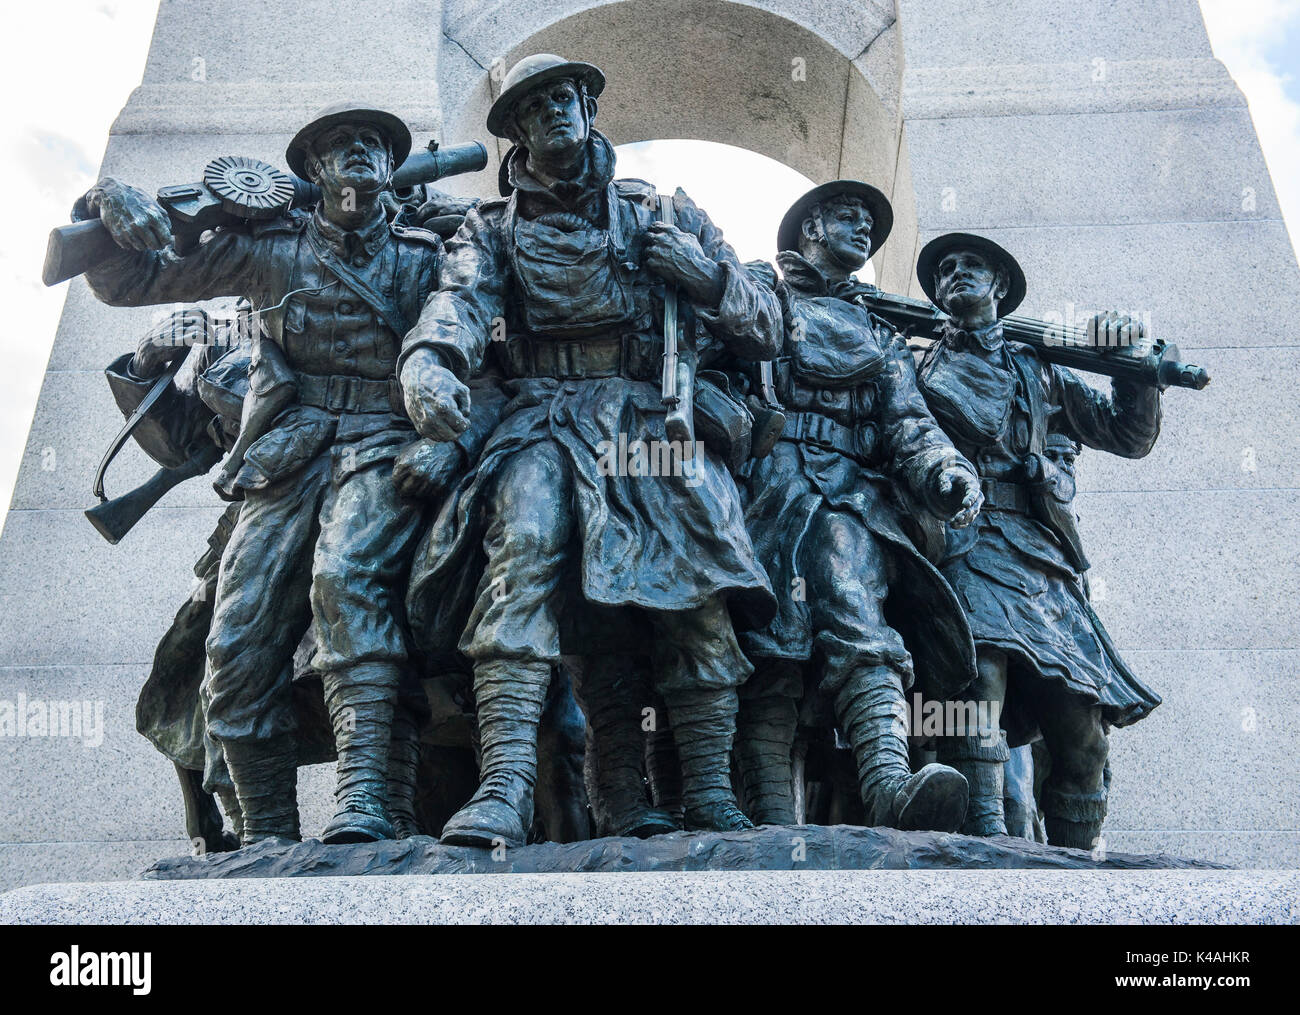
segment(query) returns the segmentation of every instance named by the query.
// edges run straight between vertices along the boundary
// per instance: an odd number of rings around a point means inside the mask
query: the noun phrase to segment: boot
[[[913,775],[909,765],[904,693],[901,676],[891,667],[877,666],[855,671],[835,695],[836,720],[852,748],[858,774],[859,789],[869,823],[909,830],[956,831],[961,825],[967,809],[968,783],[961,773],[943,764],[929,764]]]
[[[220,787],[216,789],[216,795],[231,825],[231,831],[223,830],[221,851],[231,851],[240,847],[243,825],[243,815],[239,806],[237,794],[231,789]]]
[[[737,720],[736,745],[746,813],[757,825],[791,825],[795,823],[792,756],[798,713],[795,700],[782,694],[748,699],[742,697]]]
[[[264,741],[225,741],[222,747],[231,778],[235,785],[239,808],[243,816],[241,843],[246,846],[265,839],[301,840],[296,794],[297,766],[296,752],[291,736],[281,735]]]
[[[999,730],[976,736],[948,736],[940,739],[937,746],[937,757],[963,774],[969,785],[969,800],[965,819],[960,829],[963,834],[983,837],[1007,834],[1004,809],[1005,763],[1011,758],[1004,736]]]
[[[681,829],[684,816],[684,806],[682,800],[682,782],[680,762],[672,732],[665,721],[647,735],[645,765],[652,798],[656,808],[669,815],[676,829]],[[666,707],[659,712],[666,717]]]
[[[643,775],[644,746],[637,703],[614,693],[589,694],[588,739],[591,801],[599,836],[631,836],[643,839],[677,830],[671,815],[649,806]]]
[[[533,816],[533,793],[537,769],[537,732],[552,668],[547,662],[490,662],[475,666],[475,692],[481,753],[479,787],[472,799],[445,824],[440,841],[446,844],[492,848],[501,843],[511,848],[524,845]]]
[[[1049,785],[1044,788],[1042,799],[1048,841],[1050,845],[1091,851],[1096,848],[1107,808],[1107,793],[1105,787],[1093,794],[1075,794],[1062,791]]]
[[[399,668],[392,663],[369,663],[321,674],[326,703],[334,730],[338,756],[336,794],[336,813],[322,834],[322,841],[331,844],[367,842],[394,838],[394,830],[387,812],[387,788],[394,705],[401,676]]]
[[[682,776],[684,824],[687,829],[722,831],[746,830],[754,827],[738,806],[730,779],[730,759],[738,702],[736,690],[729,689],[681,692],[665,696],[669,718],[680,761]]]
[[[422,833],[415,812],[416,785],[420,758],[419,732],[415,718],[408,709],[399,706],[394,717],[389,757],[387,786],[388,810],[392,822],[394,838],[405,839]]]

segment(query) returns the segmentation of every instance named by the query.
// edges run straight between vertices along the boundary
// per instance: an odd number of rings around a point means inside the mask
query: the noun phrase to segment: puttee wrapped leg
[[[491,848],[500,844],[512,847],[524,845],[533,817],[534,790],[537,774],[537,745],[538,727],[552,670],[549,662],[495,661],[475,665],[475,693],[481,755],[479,788],[466,806],[445,824],[440,841],[449,844]]]
[[[1107,791],[1104,786],[1096,792],[1089,794],[1070,793],[1050,786],[1043,788],[1042,801],[1048,844],[1086,850],[1093,850],[1098,843],[1102,826],[1107,809]]]
[[[871,824],[918,830],[956,831],[961,825],[967,809],[968,782],[961,772],[944,764],[929,764],[913,775],[909,764],[906,715],[902,677],[893,667],[878,665],[858,669],[843,682],[834,696],[837,722],[851,745],[858,772],[859,790]]]
[[[952,767],[965,776],[969,784],[969,798],[965,820],[959,829],[965,834],[977,836],[1007,835],[1004,810],[1004,791],[1005,763],[1009,760],[1010,754],[1003,732],[998,730],[985,730],[974,736],[948,736],[940,738],[936,747],[936,755],[939,761]]]
[[[243,817],[241,841],[244,846],[266,839],[282,838],[296,841],[301,839],[296,791],[297,785],[297,758],[295,746],[290,735],[282,735],[269,739],[257,741],[225,741],[222,746]]]
[[[737,692],[732,688],[688,691],[676,689],[663,692],[671,726],[681,765],[685,827],[689,829],[727,831],[750,829],[753,825],[739,807],[731,784],[730,765],[738,701]]]
[[[394,708],[402,673],[399,665],[386,662],[371,662],[322,673],[322,681],[326,703],[334,730],[338,755],[336,790],[336,813],[321,837],[327,843],[367,842],[394,838],[394,830],[387,811],[387,791]]]

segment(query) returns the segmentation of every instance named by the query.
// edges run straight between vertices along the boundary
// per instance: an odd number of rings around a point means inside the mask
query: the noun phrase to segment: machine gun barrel
[[[394,191],[400,192],[418,185],[432,183],[447,177],[480,171],[487,166],[488,156],[485,146],[478,140],[441,148],[436,141],[430,141],[427,147],[413,152],[393,174],[391,186]],[[292,180],[294,188],[293,207],[313,207],[320,199],[321,193],[316,185],[294,176]]]
[[[1101,345],[1086,329],[1070,328],[1026,317],[1008,316],[1001,321],[1007,339],[1030,346],[1047,362],[1164,389],[1170,386],[1201,390],[1209,383],[1210,378],[1205,368],[1179,361],[1178,345],[1156,340],[1151,353],[1143,359],[1122,355],[1112,346]],[[941,330],[945,315],[928,302],[877,291],[861,298],[869,309],[899,331],[932,338]]]

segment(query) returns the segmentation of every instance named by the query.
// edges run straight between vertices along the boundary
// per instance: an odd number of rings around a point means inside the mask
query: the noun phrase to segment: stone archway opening
[[[628,0],[590,5],[589,1],[576,13],[518,10],[518,23],[506,28],[506,3],[479,15],[448,19],[445,44],[458,50],[455,64],[463,68],[467,57],[478,66],[442,83],[443,136],[452,141],[482,135],[486,112],[509,65],[532,52],[551,52],[596,63],[606,74],[609,83],[599,102],[598,124],[617,146],[659,139],[706,141],[741,148],[779,162],[815,184],[843,176],[867,180],[891,195],[897,219],[893,236],[872,262],[881,286],[908,292],[917,236],[915,208],[898,100],[903,62],[894,15],[869,4],[785,4],[790,17],[766,8],[760,3]],[[777,219],[790,201],[779,195],[758,195],[773,212]],[[821,27],[816,31],[795,22],[793,16]]]

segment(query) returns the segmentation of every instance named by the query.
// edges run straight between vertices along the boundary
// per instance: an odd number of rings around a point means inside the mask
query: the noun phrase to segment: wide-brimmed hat
[[[797,199],[782,218],[777,235],[777,252],[789,250],[798,251],[802,225],[810,208],[835,196],[853,196],[863,201],[873,219],[870,233],[871,255],[875,254],[890,233],[893,223],[892,207],[886,195],[878,189],[861,181],[844,179],[832,181],[815,187]]]
[[[494,136],[506,138],[505,128],[514,106],[527,92],[551,80],[568,78],[582,82],[589,96],[598,96],[605,88],[605,78],[602,72],[592,64],[579,61],[567,61],[555,54],[541,53],[523,58],[510,69],[503,80],[501,93],[492,105],[487,116],[487,128]]]
[[[975,251],[982,254],[1007,271],[1009,278],[1008,291],[998,306],[998,318],[1005,317],[1018,307],[1025,297],[1027,286],[1025,275],[1016,259],[1000,245],[985,237],[974,234],[955,232],[942,235],[931,240],[922,248],[918,256],[916,272],[919,282],[932,303],[939,307],[935,291],[935,273],[939,264],[946,255],[956,249]]]
[[[314,139],[327,128],[340,122],[368,124],[380,130],[387,138],[391,147],[394,170],[404,162],[411,150],[412,142],[410,130],[400,117],[365,104],[350,101],[332,103],[320,110],[312,120],[295,134],[286,151],[286,160],[292,171],[300,177],[306,179],[306,161]]]

